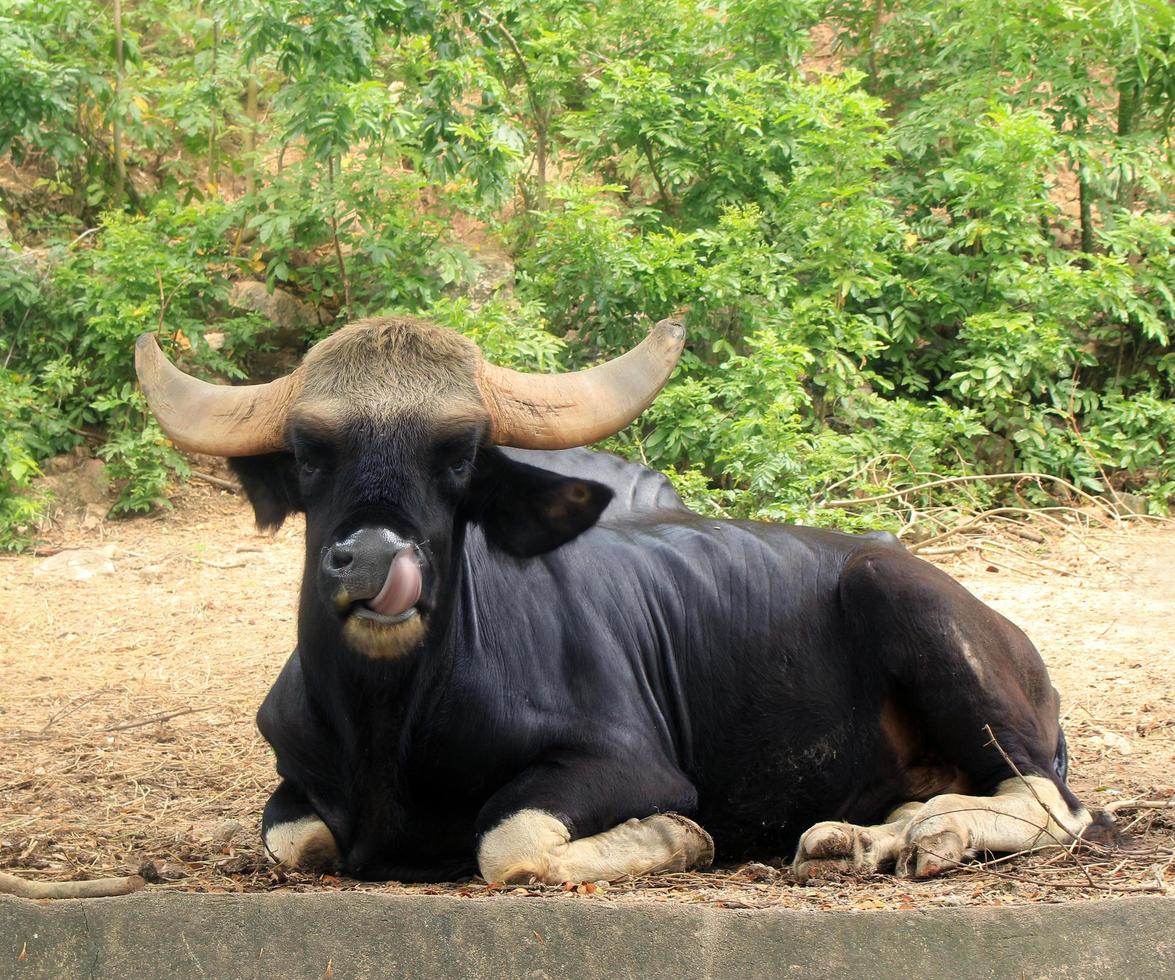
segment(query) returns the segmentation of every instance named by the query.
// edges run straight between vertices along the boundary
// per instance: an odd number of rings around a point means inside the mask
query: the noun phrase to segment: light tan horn
[[[592,444],[623,429],[646,409],[667,381],[680,356],[686,335],[680,320],[668,319],[660,321],[639,345],[619,357],[586,370],[562,374],[528,374],[479,362],[478,387],[492,419],[492,440],[499,445],[536,449],[560,449]]]
[[[164,431],[178,447],[189,451],[227,457],[262,454],[283,448],[285,418],[290,403],[300,384],[298,371],[266,384],[242,386],[214,385],[189,376],[174,366],[162,352],[153,334],[144,333],[136,341],[135,362],[136,371],[148,404]]]

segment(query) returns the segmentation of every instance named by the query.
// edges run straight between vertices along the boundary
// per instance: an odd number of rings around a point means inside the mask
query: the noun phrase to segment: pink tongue
[[[393,561],[384,584],[378,595],[367,602],[369,608],[381,615],[392,617],[400,615],[415,605],[419,600],[422,589],[422,579],[419,565],[412,551],[408,549],[401,552]]]

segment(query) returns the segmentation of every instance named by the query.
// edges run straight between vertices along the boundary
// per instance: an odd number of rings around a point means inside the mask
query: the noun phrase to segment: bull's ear
[[[257,527],[262,530],[277,530],[291,513],[305,511],[297,478],[295,458],[291,452],[277,452],[261,455],[228,458],[228,465],[238,478],[255,512]]]
[[[529,557],[549,551],[571,540],[595,524],[613,496],[611,488],[595,481],[564,476],[511,459],[495,447],[479,452],[469,491],[469,517],[481,525],[490,543],[512,555]]]

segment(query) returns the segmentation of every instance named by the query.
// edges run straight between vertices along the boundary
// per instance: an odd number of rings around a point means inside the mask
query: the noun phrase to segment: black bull
[[[264,838],[275,857],[292,865],[330,867],[369,879],[442,880],[480,870],[486,878],[560,880],[699,866],[711,859],[794,854],[801,874],[827,867],[930,875],[978,850],[1007,850],[1084,833],[1092,820],[1065,785],[1065,758],[1057,698],[1040,657],[1025,635],[936,568],[906,553],[892,537],[703,518],[686,509],[663,476],[612,457],[581,450],[552,453],[492,450],[515,466],[519,461],[606,485],[614,496],[594,526],[545,554],[517,558],[488,543],[476,510],[461,513],[454,531],[445,591],[422,647],[409,656],[369,659],[314,640],[328,612],[303,588],[299,644],[258,713],[259,728],[274,749],[282,782],[263,815]],[[233,461],[263,519],[272,522],[282,479],[262,457]],[[315,579],[311,546],[306,579]]]

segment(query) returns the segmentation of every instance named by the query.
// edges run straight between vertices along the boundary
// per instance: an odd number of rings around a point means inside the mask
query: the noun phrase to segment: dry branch
[[[1104,511],[1114,518],[1121,517],[1105,502],[1080,489],[1069,481],[1051,474],[1035,472],[1018,473],[978,474],[938,479],[899,490],[864,498],[852,498],[819,502],[819,506],[825,508],[851,508],[866,504],[881,502],[906,496],[910,494],[945,486],[977,482],[989,482],[1002,480],[1027,481],[1049,481],[1059,485]]]
[[[1034,885],[1040,887],[1063,889],[1090,889],[1098,891],[1121,893],[1165,894],[1167,890],[1165,884],[1153,885],[1119,885],[1095,882],[1091,879],[1087,881],[1054,881],[1049,879],[1016,874],[1005,871],[997,871],[982,864],[974,865],[958,865],[955,870],[966,872],[973,871],[978,873],[989,874],[998,878]],[[931,851],[933,857],[941,857]]]
[[[43,882],[31,881],[0,871],[0,894],[8,894],[27,899],[56,899],[109,897],[125,895],[141,890],[147,882],[138,875],[82,881],[56,882]]]
[[[923,548],[916,545],[911,547],[911,552],[921,555],[934,557],[939,556],[945,556],[963,554],[970,550],[970,546],[965,545]]]
[[[123,731],[155,723],[160,723],[178,717],[206,710],[206,708],[192,707],[158,714],[115,725],[108,726],[101,730],[108,732],[114,732]]]
[[[217,487],[233,493],[240,493],[241,487],[237,482],[227,480],[201,471],[191,470],[192,477]]]
[[[1175,808],[1175,800],[1147,800],[1128,800],[1111,802],[1103,808],[1112,814],[1125,810],[1164,809]]]

